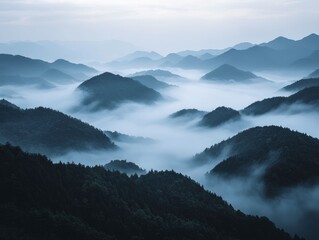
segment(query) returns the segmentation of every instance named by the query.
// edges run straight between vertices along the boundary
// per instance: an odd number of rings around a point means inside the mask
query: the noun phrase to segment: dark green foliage
[[[100,75],[94,77],[82,83],[78,88],[80,90],[85,92],[85,96],[81,104],[85,106],[90,106],[93,111],[105,109],[115,108],[119,104],[128,101],[132,101],[142,103],[153,103],[156,101],[161,99],[161,95],[157,92],[155,90],[151,89],[132,79],[106,72]]]
[[[306,88],[288,97],[275,97],[256,102],[250,105],[241,111],[241,113],[248,115],[259,115],[264,114],[268,112],[273,111],[279,108],[280,107],[285,107],[295,104],[303,104],[308,105],[314,108],[318,108],[319,106],[319,87],[309,87],[311,88]]]
[[[155,90],[160,90],[165,89],[172,86],[164,82],[158,80],[154,77],[150,75],[142,75],[140,76],[135,76],[131,78],[136,81],[137,81],[145,86],[149,88],[151,88]]]
[[[220,125],[231,121],[235,121],[240,119],[240,113],[237,111],[233,109],[225,107],[219,107],[217,108],[211,112],[204,115],[202,119],[199,123],[200,126],[215,127]]]
[[[112,160],[112,161],[105,165],[104,166],[105,169],[112,171],[118,171],[129,175],[138,174],[136,175],[146,174],[146,170],[143,169],[139,167],[139,166],[132,162],[128,162],[125,160]]]
[[[240,70],[232,66],[227,64],[223,64],[223,65],[212,71],[203,76],[201,79],[207,80],[211,80],[225,82],[246,82],[259,77],[250,72]]]
[[[111,239],[128,240],[132,239],[177,240],[198,240],[205,239],[228,240],[287,240],[291,239],[288,234],[278,229],[266,218],[247,216],[240,212],[236,211],[219,197],[206,191],[197,183],[183,175],[168,171],[162,172],[152,172],[140,177],[135,176],[129,177],[120,173],[107,171],[102,167],[88,167],[71,164],[53,164],[44,156],[23,153],[18,147],[0,146],[0,237],[4,240],[33,239],[31,240],[86,239],[90,240]]]
[[[171,118],[193,118],[200,117],[206,114],[208,112],[198,110],[196,109],[183,109],[181,110],[180,110],[174,113],[169,116]]]
[[[302,79],[291,84],[283,88],[283,90],[288,91],[298,91],[302,90],[306,88],[319,86],[319,78],[309,78],[307,79]]]
[[[66,115],[60,112],[50,109],[41,107],[33,109],[28,109],[24,110],[5,104],[0,104],[0,143],[4,143],[9,142],[22,147],[27,150],[49,154],[63,154],[68,151],[82,151],[90,149],[114,149],[115,145],[110,140],[103,132],[79,120]]]
[[[303,134],[284,128],[273,126],[267,127],[257,127],[244,131],[229,139],[206,149],[203,153],[196,155],[194,160],[202,164],[208,162],[224,153],[224,161],[221,161],[209,174],[227,177],[236,177],[249,176],[253,173],[255,169],[263,169],[260,177],[265,186],[265,194],[268,196],[274,196],[280,194],[286,188],[294,187],[305,184],[319,183],[319,140]]]

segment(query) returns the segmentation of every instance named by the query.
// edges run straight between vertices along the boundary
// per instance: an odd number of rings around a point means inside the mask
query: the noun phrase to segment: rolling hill
[[[109,109],[116,108],[120,104],[126,102],[134,102],[138,103],[151,104],[157,101],[162,99],[161,95],[153,89],[147,87],[136,81],[132,79],[106,72],[100,75],[94,77],[84,82],[78,86],[77,91],[80,91],[84,93],[83,99],[79,106],[80,109],[84,107],[89,107],[89,110],[96,111],[105,109]]]

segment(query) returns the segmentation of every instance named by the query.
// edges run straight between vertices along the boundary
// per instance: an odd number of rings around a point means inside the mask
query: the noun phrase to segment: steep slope
[[[309,75],[307,78],[319,78],[319,69],[316,70],[310,74]]]
[[[244,82],[258,82],[260,78],[254,74],[250,72],[246,71],[243,71],[230,65],[226,64],[224,64],[216,69],[204,75],[201,79],[206,80],[215,81],[219,81],[224,83],[227,82],[239,82],[237,83]]]
[[[206,114],[203,117],[199,123],[200,126],[211,127],[216,127],[223,124],[231,121],[235,121],[240,119],[240,113],[237,111],[233,109],[225,107],[219,107],[214,110],[213,111]]]
[[[142,239],[167,240],[183,239],[188,240],[192,239],[263,240],[288,240],[292,239],[288,234],[278,229],[267,218],[248,216],[236,211],[219,197],[206,191],[198,184],[189,178],[173,172],[151,172],[140,177],[129,177],[124,174],[107,171],[102,167],[86,167],[82,165],[68,164],[53,164],[46,158],[39,155],[27,154],[16,148],[7,145],[0,147],[0,187],[2,195],[0,202],[0,222],[2,239],[32,239],[36,240],[45,239],[75,239],[84,240],[88,239],[99,240],[113,239],[124,240]]]
[[[164,82],[158,80],[154,77],[150,75],[140,75],[142,76],[136,76],[131,78],[136,81],[137,81],[145,86],[149,88],[151,88],[155,90],[162,90],[170,87],[172,86]]]
[[[0,143],[4,143],[9,142],[15,145],[18,145],[29,151],[45,153],[45,154],[54,155],[64,154],[68,151],[83,151],[91,149],[107,150],[108,149],[115,149],[115,145],[110,140],[103,132],[79,120],[66,115],[60,112],[50,109],[41,107],[33,109],[20,109],[6,101],[0,101]]]
[[[255,181],[261,181],[264,185],[264,194],[269,197],[280,195],[286,189],[308,184],[319,184],[319,139],[314,138],[288,129],[274,126],[268,126],[266,127],[257,127],[246,130],[227,140],[205,149],[201,154],[196,155],[194,161],[200,164],[214,161],[214,159],[223,154],[223,160],[215,166],[209,174],[227,178],[236,177],[248,177],[258,173],[258,179]]]
[[[308,106],[316,110],[319,106],[319,87],[309,87],[311,88],[306,88],[288,97],[275,97],[256,102],[248,106],[241,111],[241,113],[248,115],[259,115],[264,114],[268,112],[273,111],[279,108],[280,107],[286,108],[292,105],[297,104],[303,104]]]
[[[82,101],[79,107],[88,106],[91,110],[95,111],[105,109],[111,109],[116,107],[121,103],[130,101],[139,103],[150,104],[161,99],[161,95],[157,92],[155,90],[151,89],[132,79],[106,72],[100,75],[94,77],[86,81],[79,85],[77,89],[85,93]]]
[[[192,119],[204,116],[207,112],[198,110],[199,109],[184,109],[180,110],[171,114],[169,117],[173,119]]]
[[[68,84],[73,83],[77,80],[71,76],[59,70],[55,69],[48,69],[48,70],[44,72],[41,76],[43,78],[48,81],[59,84]]]
[[[306,88],[319,86],[319,78],[310,78],[306,79],[302,79],[293,83],[289,85],[284,87],[282,90],[289,91],[298,91],[302,90]]]

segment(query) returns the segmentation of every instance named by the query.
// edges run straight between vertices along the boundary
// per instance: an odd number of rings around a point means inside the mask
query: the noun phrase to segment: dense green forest
[[[82,165],[53,163],[45,157],[37,154],[29,154],[24,152],[18,147],[13,147],[9,145],[0,145],[0,239],[6,240],[27,239],[37,240],[78,239],[105,239],[155,239],[198,240],[202,239],[239,240],[287,240],[292,239],[288,234],[276,228],[273,223],[264,217],[256,217],[244,215],[241,211],[236,211],[219,197],[206,191],[198,184],[189,178],[171,171],[159,172],[152,171],[145,175],[139,177],[135,175],[130,177],[124,174],[107,171],[102,167],[86,167]]]
[[[86,123],[57,111],[47,108],[40,107],[33,109],[21,109],[7,101],[3,100],[0,103],[0,143],[4,143],[9,142],[15,145],[18,145],[25,149],[30,151],[39,152],[51,155],[58,155],[66,153],[68,151],[82,151],[90,149],[97,149],[102,150],[115,149],[116,147],[106,135],[101,131]]]
[[[226,178],[235,177],[249,177],[258,168],[263,170],[260,177],[265,186],[265,194],[268,196],[275,196],[280,194],[285,188],[294,187],[301,185],[319,183],[319,139],[311,137],[301,133],[289,130],[290,129],[274,126],[268,126],[266,127],[257,127],[246,130],[227,140],[221,142],[207,149],[203,152],[195,156],[194,162],[199,165],[205,164],[210,162],[222,155],[224,159],[219,163],[210,171],[210,175],[218,175]]]

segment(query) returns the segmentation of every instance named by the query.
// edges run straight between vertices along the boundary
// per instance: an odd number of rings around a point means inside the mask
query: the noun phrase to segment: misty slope
[[[293,68],[310,69],[314,70],[318,68],[319,64],[319,50],[315,51],[311,54],[310,55],[295,61],[295,62],[292,63],[291,67]]]
[[[65,73],[60,71],[61,70],[53,69],[48,69],[48,70],[44,72],[41,76],[42,77],[46,80],[50,81],[54,83],[63,84],[68,84],[73,83],[77,80],[71,76]]]
[[[319,69],[316,70],[310,74],[307,78],[319,78]]]
[[[90,110],[95,111],[105,109],[111,109],[116,107],[121,103],[130,101],[139,103],[150,104],[154,103],[162,98],[160,94],[154,90],[145,86],[138,82],[132,79],[106,72],[100,75],[94,77],[84,82],[78,86],[77,90],[81,91],[85,94],[81,103],[80,108],[84,106],[89,106]]]
[[[46,157],[22,152],[18,147],[0,146],[0,187],[2,195],[0,202],[0,238],[13,240],[24,239],[77,239],[81,240],[116,239],[122,240],[127,239],[169,239],[199,240],[203,239],[240,240],[288,240],[292,239],[288,234],[278,229],[267,218],[248,216],[235,210],[219,197],[206,191],[198,184],[189,178],[173,172],[151,172],[140,177],[129,177],[124,174],[107,171],[102,167],[86,167],[82,165],[68,164],[53,164]]]
[[[115,149],[115,145],[110,140],[103,132],[79,120],[66,115],[60,112],[50,109],[41,107],[33,109],[29,109],[23,110],[5,101],[0,101],[0,143],[10,142],[11,144],[18,145],[29,151],[39,152],[51,155],[57,155],[66,153],[68,151],[84,151],[90,149],[98,149],[100,150]]]
[[[117,143],[125,142],[126,143],[145,143],[143,144],[153,143],[154,141],[153,139],[149,138],[142,137],[138,136],[133,136],[117,132],[118,131],[104,131],[104,134],[113,141]]]
[[[205,151],[195,156],[194,161],[200,164],[214,161],[213,159],[224,153],[223,160],[212,169],[209,174],[226,178],[235,177],[248,177],[258,173],[258,177],[255,181],[261,181],[264,185],[264,195],[271,197],[279,195],[289,188],[309,184],[319,184],[319,139],[314,138],[307,135],[284,128],[275,126],[268,126],[266,127],[257,127],[246,130],[229,139],[205,149]]]
[[[226,64],[224,64],[216,69],[204,75],[204,76],[200,79],[213,81],[226,83],[229,82],[245,83],[250,82],[258,82],[262,81],[262,79],[254,74],[250,72],[246,71],[243,71],[230,65]]]
[[[82,79],[97,73],[98,72],[94,69],[82,64],[76,64],[60,59],[52,63],[46,62],[41,60],[33,59],[17,55],[0,54],[0,75],[11,75],[15,76],[18,75],[22,77],[41,77],[47,71],[51,69],[56,69],[77,79],[82,80]],[[50,80],[51,81],[55,80],[52,77]],[[55,79],[58,81],[60,79]]]
[[[155,70],[149,70],[137,72],[133,74],[129,75],[129,77],[133,77],[143,75],[150,75],[156,78],[157,79],[161,80],[170,79],[177,79],[175,80],[183,79],[182,77],[176,74],[174,74],[168,71],[164,70],[157,69]]]
[[[302,90],[306,88],[312,87],[316,87],[319,86],[319,78],[310,78],[306,79],[302,79],[295,82],[287,86],[286,86],[281,90],[290,91],[298,91]]]
[[[140,76],[135,76],[131,78],[136,81],[137,81],[145,86],[149,88],[151,88],[155,90],[160,90],[165,89],[170,87],[172,86],[164,82],[158,80],[154,77],[150,75],[142,75]]]
[[[104,165],[104,168],[107,170],[113,171],[117,171],[121,173],[126,173],[124,174],[131,175],[135,174],[139,175],[146,174],[146,170],[143,169],[139,167],[139,166],[132,162],[128,162],[125,160],[112,160],[112,161]]]
[[[180,110],[171,114],[169,117],[173,119],[192,119],[204,116],[207,112],[198,110],[199,109],[184,109]]]
[[[48,81],[47,80],[40,77],[23,77],[16,75],[1,75],[0,73],[0,86],[31,86],[39,88],[51,88],[55,86]]]
[[[248,106],[241,111],[241,113],[248,115],[259,115],[264,114],[268,112],[273,111],[281,107],[284,109],[288,109],[289,106],[296,104],[303,104],[316,110],[319,106],[319,87],[309,87],[311,88],[306,88],[288,97],[275,97],[256,102]]]
[[[241,117],[239,112],[233,109],[225,107],[219,107],[214,110],[213,111],[206,114],[203,117],[199,123],[200,126],[211,127],[216,127],[225,123],[233,121],[239,120],[240,118]]]
[[[186,69],[199,69],[202,64],[202,60],[194,56],[190,55],[188,55],[179,61],[174,67]]]

